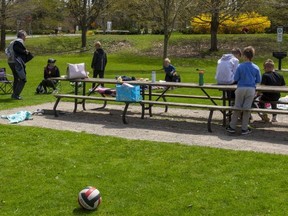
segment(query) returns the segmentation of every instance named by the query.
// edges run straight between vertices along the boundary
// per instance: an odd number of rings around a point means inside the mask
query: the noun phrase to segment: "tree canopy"
[[[15,32],[20,29],[24,29],[30,34],[49,34],[56,33],[60,30],[64,32],[75,32],[77,25],[82,34],[82,42],[81,47],[85,49],[86,45],[86,34],[88,30],[101,30],[105,33],[107,21],[112,21],[113,29],[124,30],[128,30],[132,33],[159,33],[164,35],[164,43],[163,57],[167,56],[167,49],[170,37],[173,32],[187,27],[193,18],[203,19],[203,14],[209,14],[211,20],[209,21],[211,38],[211,51],[217,50],[217,35],[222,24],[242,14],[254,12],[267,17],[271,23],[271,27],[265,30],[267,32],[276,32],[277,26],[283,26],[285,31],[287,27],[288,11],[288,4],[287,0],[193,0],[120,0],[116,1],[112,0],[1,0],[0,10],[1,50],[5,49],[5,36],[8,31]]]

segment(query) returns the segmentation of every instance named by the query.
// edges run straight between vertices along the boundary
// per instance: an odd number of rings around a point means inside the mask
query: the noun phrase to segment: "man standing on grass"
[[[107,60],[107,56],[104,50],[102,49],[101,44],[98,40],[95,44],[95,47],[96,49],[93,55],[92,64],[91,62],[91,67],[93,70],[93,78],[97,78],[99,75],[99,78],[104,78],[105,66],[106,68]],[[96,87],[95,86],[95,83],[93,83],[92,88]]]
[[[10,44],[6,50],[6,53],[8,57],[8,63],[11,70],[13,74],[14,79],[13,86],[13,92],[11,96],[12,99],[21,100],[22,98],[20,95],[24,87],[27,80],[26,79],[26,66],[25,64],[33,58],[33,56],[26,48],[24,44],[24,42],[26,39],[27,34],[25,31],[21,30],[17,33],[17,39],[13,40]]]

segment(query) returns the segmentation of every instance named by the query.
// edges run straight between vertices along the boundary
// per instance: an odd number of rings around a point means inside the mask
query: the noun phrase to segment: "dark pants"
[[[99,75],[99,78],[104,78],[104,70],[93,70],[93,78],[97,78]],[[95,83],[93,83],[92,86],[93,89],[95,87]],[[100,85],[103,87],[104,87],[104,84]]]
[[[50,80],[44,79],[42,82],[43,87],[45,92],[47,92],[47,87],[51,87],[53,90],[57,90],[56,89],[57,80]]]
[[[265,108],[265,103],[269,103],[271,104],[271,108],[273,109],[277,109],[277,105],[276,101],[277,102],[279,98],[278,99],[274,98],[273,99],[272,101],[270,97],[270,99],[266,97],[264,96],[266,95],[262,95],[260,98],[259,104],[259,108]],[[272,116],[277,116],[277,114],[273,114]]]
[[[18,74],[15,68],[15,63],[8,63],[11,70],[13,74],[14,79],[13,84],[13,92],[12,96],[20,96],[21,93],[25,85],[26,81],[26,79],[21,79]]]
[[[173,76],[167,75],[166,73],[165,77],[165,81],[168,82],[173,82]]]

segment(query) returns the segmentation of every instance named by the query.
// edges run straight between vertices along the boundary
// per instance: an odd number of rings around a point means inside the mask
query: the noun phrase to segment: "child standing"
[[[235,74],[234,79],[237,83],[237,88],[235,92],[235,103],[234,107],[241,109],[247,109],[251,108],[255,95],[256,88],[256,84],[261,82],[261,75],[260,70],[258,66],[252,62],[252,60],[255,54],[255,49],[251,46],[247,46],[249,47],[244,48],[243,53],[244,59],[245,61],[239,65],[237,69]],[[243,111],[242,122],[242,135],[251,133],[251,129],[248,128],[250,113],[249,111]],[[232,115],[230,125],[225,129],[230,133],[235,133],[236,126],[239,116],[240,118],[241,111],[234,111]]]

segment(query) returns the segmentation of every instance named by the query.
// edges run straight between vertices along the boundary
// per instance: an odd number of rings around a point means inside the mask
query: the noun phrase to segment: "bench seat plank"
[[[145,113],[145,104],[150,106],[157,105],[169,106],[184,107],[202,109],[207,109],[211,112],[209,112],[209,116],[207,122],[208,132],[212,132],[211,124],[213,116],[214,111],[222,111],[220,112],[227,111],[247,111],[255,113],[259,113],[276,114],[288,114],[288,110],[270,109],[253,108],[249,109],[241,109],[230,106],[219,106],[215,105],[197,104],[182,103],[168,102],[152,101],[146,100],[142,100],[140,103],[142,107],[142,113],[141,117],[143,120]],[[151,113],[150,116],[152,116]]]

